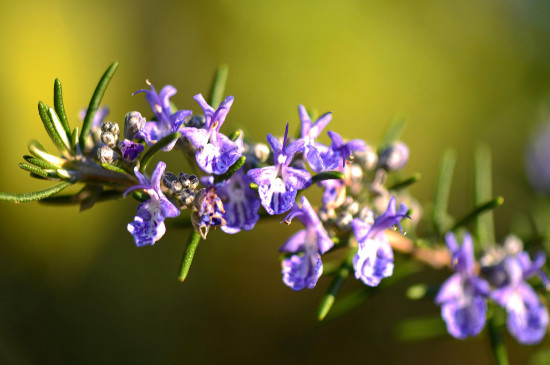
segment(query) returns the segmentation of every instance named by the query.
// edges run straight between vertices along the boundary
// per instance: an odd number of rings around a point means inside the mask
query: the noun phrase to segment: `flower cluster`
[[[414,234],[423,209],[405,189],[419,179],[417,175],[403,180],[401,172],[409,160],[409,147],[397,138],[399,128],[389,132],[381,146],[371,145],[360,139],[345,140],[337,131],[326,130],[334,117],[330,111],[317,117],[302,105],[298,106],[299,131],[292,133],[288,122],[281,135],[267,134],[266,143],[251,141],[240,129],[226,135],[225,123],[235,99],[231,96],[222,99],[224,80],[214,82],[209,101],[199,93],[193,98],[201,112],[177,108],[171,99],[178,91],[168,84],[158,92],[148,80],[148,87],[132,94],[144,96],[151,110],[144,113],[132,111],[125,115],[122,132],[117,123],[107,120],[109,109],[100,105],[105,88],[117,67],[116,61],[107,70],[100,81],[87,110],[81,112],[82,127],[71,129],[64,108],[60,81],[54,83],[54,108],[39,101],[39,115],[59,155],[50,154],[35,140],[29,144],[30,154],[20,166],[34,177],[62,182],[57,186],[37,192],[20,194],[0,193],[0,201],[23,202],[42,200],[58,203],[79,203],[82,210],[91,208],[96,202],[130,195],[140,201],[134,219],[126,226],[137,247],[154,245],[166,232],[165,219],[183,216],[184,226],[193,228],[186,250],[179,279],[185,279],[197,245],[213,228],[229,234],[252,230],[260,220],[278,216],[287,226],[296,220],[304,227],[289,237],[280,248],[283,283],[293,290],[313,289],[317,284],[329,259],[336,270],[324,270],[326,276],[336,273],[331,290],[336,290],[352,271],[356,279],[370,287],[375,287],[394,273],[394,249],[434,267],[451,266],[455,272],[441,287],[435,299],[450,334],[460,339],[480,334],[490,314],[489,305],[502,307],[507,314],[507,330],[522,344],[538,344],[546,334],[550,316],[544,302],[528,280],[537,275],[545,288],[550,288],[550,282],[543,270],[546,255],[539,253],[532,260],[517,237],[510,236],[503,246],[494,246],[476,263],[472,236],[465,234],[461,246],[450,232],[445,239],[451,258],[437,240],[445,234],[448,215],[443,204],[435,204],[431,232],[417,241],[407,239],[392,230],[397,228],[403,233],[402,222]],[[546,162],[545,133],[529,151],[527,164],[530,180],[540,192],[548,176],[539,176]],[[149,175],[148,166],[158,154],[178,150],[193,171],[170,172],[162,158]],[[480,206],[454,226],[453,231],[501,203],[501,199],[494,199]],[[53,196],[77,182],[85,185],[75,195]],[[334,301],[333,292],[322,302],[319,318],[323,318]],[[343,260],[328,258],[336,250],[346,251]],[[308,193],[313,189],[320,189],[321,197],[317,203]],[[445,202],[446,189],[436,193]],[[442,180],[450,169],[442,169]],[[282,132],[283,123],[276,129]]]
[[[448,233],[446,237],[447,245],[452,255],[452,265],[456,273],[443,284],[436,298],[436,303],[441,305],[441,312],[450,334],[461,339],[479,334],[485,325],[488,299],[507,310],[507,329],[521,344],[535,344],[540,342],[546,333],[549,319],[548,310],[527,280],[537,275],[547,289],[550,284],[547,276],[542,270],[546,257],[541,251],[532,262],[527,253],[523,251],[522,243],[516,236],[508,236],[503,247],[494,247],[484,255],[480,261],[481,270],[479,274],[474,257],[472,237],[466,233],[462,246],[459,246],[453,234]]]
[[[314,287],[323,270],[321,256],[334,248],[334,240],[340,237],[347,242],[338,247],[347,247],[357,243],[357,250],[353,263],[357,278],[371,286],[377,286],[382,278],[391,276],[393,271],[393,252],[384,231],[398,224],[407,214],[408,207],[403,203],[396,211],[396,199],[384,186],[387,173],[402,169],[408,160],[408,149],[401,141],[385,148],[378,154],[362,140],[345,141],[337,132],[327,131],[332,145],[324,145],[318,141],[323,130],[332,119],[332,113],[325,113],[314,122],[303,105],[298,107],[301,129],[298,138],[290,138],[288,122],[282,139],[268,133],[266,140],[272,152],[266,155],[265,145],[243,140],[241,132],[229,137],[220,131],[234,101],[234,97],[228,96],[215,108],[207,103],[201,93],[193,97],[202,110],[202,114],[194,115],[188,111],[173,112],[169,97],[177,92],[172,86],[165,86],[158,95],[150,83],[151,90],[143,90],[154,114],[155,120],[146,122],[137,111],[129,113],[127,119],[140,121],[132,124],[133,135],[143,138],[150,146],[175,133],[180,133],[180,139],[175,138],[160,149],[167,151],[179,145],[204,173],[200,178],[202,188],[193,193],[193,204],[182,204],[176,191],[182,184],[172,172],[162,179],[166,193],[176,205],[171,206],[178,211],[192,206],[191,222],[202,237],[206,239],[209,229],[219,227],[226,233],[233,234],[243,230],[251,230],[259,220],[261,206],[269,216],[288,213],[285,223],[290,224],[295,217],[306,227],[289,239],[280,249],[288,256],[282,262],[283,282],[294,290]],[[141,184],[130,189],[142,189],[152,197],[140,205],[135,221],[128,226],[137,245],[154,244],[164,232],[163,218],[176,216],[157,210],[150,214],[157,219],[145,219],[144,206],[151,212],[164,197],[159,186],[151,187],[142,183],[143,175],[136,170],[136,175]],[[297,201],[298,192],[313,186],[316,181],[324,191],[321,206],[316,211],[304,195]],[[147,222],[159,222],[158,229],[152,229]],[[376,177],[369,181],[369,172]],[[153,178],[158,180],[156,168]]]

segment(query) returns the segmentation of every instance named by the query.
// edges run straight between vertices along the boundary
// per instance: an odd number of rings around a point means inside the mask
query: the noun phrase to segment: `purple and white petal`
[[[165,217],[168,218],[172,218],[178,216],[179,216],[180,212],[174,205],[174,204],[170,202],[167,198],[163,196],[163,197],[160,198],[159,205],[160,214]]]
[[[283,245],[279,250],[280,252],[293,253],[304,251],[305,249],[306,230],[302,229],[290,237]]]
[[[453,301],[445,302],[441,308],[441,314],[447,325],[448,332],[454,337],[459,339],[463,339],[467,337],[475,336],[479,334],[483,328],[486,320],[487,303],[482,297],[473,297],[470,302],[463,303],[459,301]]]
[[[288,167],[285,168],[286,175],[284,178],[286,185],[293,188],[293,189],[298,190],[306,188],[311,184],[311,176],[307,170],[299,169]]]
[[[284,183],[280,178],[276,178],[270,185],[259,185],[258,191],[262,205],[270,215],[281,214],[289,210],[293,205],[296,197],[297,191],[291,188],[287,190]]]
[[[463,293],[463,279],[459,273],[455,273],[444,282],[439,291],[435,299],[435,303],[439,305],[449,301],[453,301],[460,297]]]
[[[205,117],[206,123],[205,125],[206,129],[210,129],[210,123],[215,110],[207,103],[202,94],[199,93],[192,98],[198,103],[202,110]]]
[[[260,185],[269,185],[275,179],[277,172],[276,166],[268,166],[266,167],[258,168],[249,170],[247,173],[248,176],[253,183]]]
[[[353,263],[355,271],[355,275],[357,279],[361,279],[366,285],[373,286],[377,286],[383,278],[388,277],[392,275],[394,266],[393,261],[393,252],[387,240],[383,239],[367,239],[359,248],[357,254],[355,255]]]
[[[185,127],[181,129],[181,134],[187,138],[196,148],[200,148],[205,146],[208,143],[209,135],[208,131],[204,129],[200,129],[192,127]]]
[[[282,262],[282,266],[283,282],[292,289],[298,291],[307,288],[312,289],[316,284],[323,271],[322,261],[319,254],[306,252],[303,256],[297,255],[293,255]]]
[[[273,152],[274,158],[276,159],[278,155],[282,153],[282,147],[281,143],[278,141],[279,140],[269,133],[268,134],[266,138],[266,139],[269,145],[270,145]]]

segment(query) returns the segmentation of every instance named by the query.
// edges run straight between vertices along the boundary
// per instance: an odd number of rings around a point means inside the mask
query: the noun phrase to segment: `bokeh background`
[[[481,142],[488,144],[493,152],[494,193],[505,196],[505,205],[495,212],[498,239],[503,237],[531,210],[534,199],[523,172],[524,148],[534,127],[550,117],[550,3],[537,0],[432,0],[377,2],[352,0],[330,1],[72,1],[54,0],[46,2],[23,0],[2,3],[0,14],[0,125],[2,132],[0,190],[19,192],[43,189],[48,183],[31,179],[17,167],[30,139],[36,138],[52,150],[36,110],[37,100],[52,103],[53,80],[58,76],[63,83],[66,108],[74,126],[79,109],[86,106],[100,75],[114,59],[121,63],[103,101],[111,108],[110,120],[122,123],[127,110],[148,110],[142,96],[130,96],[150,79],[157,87],[170,83],[179,90],[173,99],[179,107],[198,110],[191,97],[198,92],[207,93],[216,66],[225,62],[230,68],[227,93],[236,99],[224,128],[243,127],[255,140],[264,140],[266,133],[281,134],[286,122],[298,126],[297,104],[334,112],[331,130],[376,144],[393,117],[406,116],[409,122],[402,138],[412,149],[406,173],[420,172],[424,179],[411,190],[420,202],[430,204],[442,153],[450,145],[459,152],[450,210],[459,217],[472,208],[473,150]],[[0,205],[0,362],[20,364],[49,363],[201,363],[326,363],[330,362],[487,364],[492,360],[485,336],[460,342],[443,333],[426,341],[414,340],[400,324],[405,318],[436,318],[440,310],[431,301],[415,302],[405,299],[406,288],[416,282],[441,283],[449,272],[425,270],[374,296],[353,311],[325,323],[316,322],[317,305],[329,282],[322,279],[314,290],[295,293],[282,284],[277,248],[297,227],[283,227],[276,223],[259,224],[255,230],[231,237],[215,231],[199,246],[188,281],[183,286],[175,280],[188,231],[172,228],[156,246],[137,249],[125,228],[135,213],[136,202],[128,199],[101,204],[80,214],[77,207],[48,207],[38,204]],[[507,336],[512,363],[527,363],[550,342],[524,348]],[[169,169],[177,171],[180,160],[169,159]],[[362,286],[353,280],[343,290],[350,291]]]

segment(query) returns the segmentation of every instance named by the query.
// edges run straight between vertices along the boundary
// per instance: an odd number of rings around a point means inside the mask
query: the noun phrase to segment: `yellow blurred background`
[[[181,108],[199,110],[191,97],[198,92],[207,93],[216,65],[227,63],[230,71],[226,93],[236,98],[224,127],[226,132],[241,125],[254,140],[264,140],[267,133],[282,134],[286,122],[298,127],[297,105],[302,103],[321,112],[334,111],[330,128],[349,138],[362,138],[376,145],[392,118],[405,115],[409,121],[402,138],[412,150],[406,173],[421,172],[423,179],[411,191],[423,204],[431,200],[442,153],[450,145],[459,152],[450,211],[459,217],[472,208],[473,150],[482,141],[493,151],[493,192],[505,196],[505,205],[495,213],[498,238],[503,238],[519,216],[529,210],[530,191],[523,173],[524,147],[534,126],[549,117],[550,55],[550,4],[534,0],[467,1],[433,0],[378,2],[352,0],[322,1],[51,1],[46,2],[22,0],[3,4],[0,16],[0,126],[3,132],[0,191],[22,192],[45,188],[49,183],[31,179],[17,165],[33,137],[53,150],[37,114],[37,101],[52,103],[53,79],[60,77],[71,126],[77,125],[77,111],[86,106],[100,76],[113,59],[121,62],[103,101],[112,109],[108,119],[122,125],[125,112],[149,110],[142,95],[130,96],[149,79],[159,89],[168,82],[179,90],[173,101]],[[403,304],[405,288],[420,279],[440,283],[447,272],[427,272],[389,289],[343,317],[320,326],[315,320],[317,305],[329,282],[325,279],[312,291],[295,293],[282,285],[277,249],[292,230],[270,222],[250,232],[230,237],[217,232],[200,245],[187,283],[180,285],[176,279],[187,231],[171,229],[156,246],[137,249],[125,228],[135,213],[136,202],[128,200],[100,204],[80,214],[77,207],[56,208],[37,204],[0,204],[0,289],[0,362],[7,363],[312,363],[360,360],[373,363],[457,363],[484,364],[490,361],[489,347],[483,340],[455,341],[448,336],[427,342],[396,342],[392,332],[398,320],[416,315],[437,315],[439,308],[429,302]],[[509,337],[512,359],[523,364],[538,347],[520,347]],[[177,170],[178,159],[171,156],[168,169]]]

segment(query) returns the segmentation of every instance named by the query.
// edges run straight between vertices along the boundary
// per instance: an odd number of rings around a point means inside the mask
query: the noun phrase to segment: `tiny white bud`
[[[118,157],[115,151],[110,148],[111,147],[105,146],[103,146],[98,149],[97,154],[98,158],[101,163],[111,163],[117,159]]]

